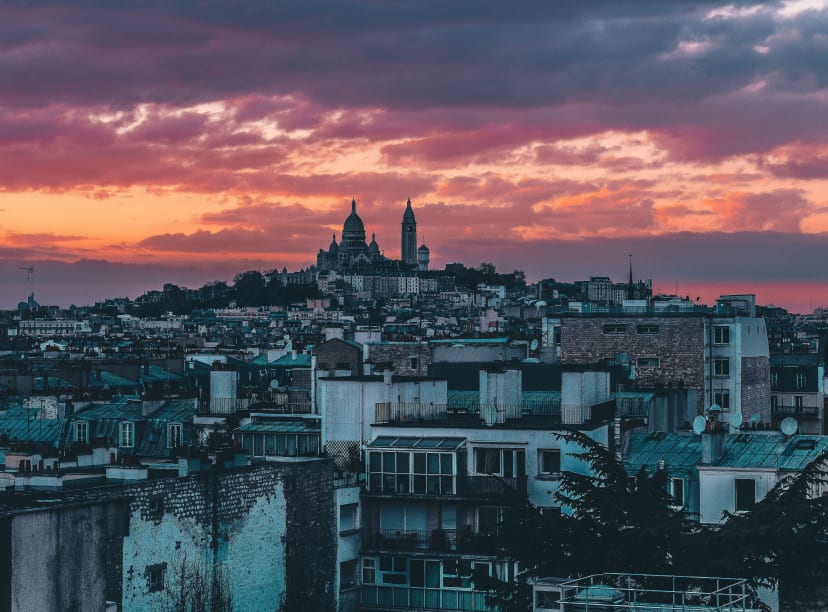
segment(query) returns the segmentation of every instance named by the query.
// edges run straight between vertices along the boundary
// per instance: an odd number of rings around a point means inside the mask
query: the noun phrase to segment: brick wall
[[[429,348],[426,344],[414,342],[390,342],[379,344],[368,344],[368,355],[376,371],[379,366],[390,363],[395,374],[407,376],[426,376],[431,360]],[[416,358],[416,367],[412,367],[411,358]]]
[[[742,359],[742,386],[741,401],[743,416],[746,422],[753,413],[759,413],[763,423],[771,423],[771,413],[770,362],[768,357],[751,357]]]
[[[593,317],[589,318],[562,318],[561,323],[561,364],[587,364],[600,362],[619,353],[627,353],[636,367],[636,378],[639,388],[650,388],[659,384],[674,386],[678,384],[698,391],[698,410],[702,409],[704,381],[704,327],[702,317]],[[658,357],[658,366],[638,366],[639,358]],[[604,331],[607,325],[624,326],[621,332],[617,326],[611,334]]]
[[[328,371],[338,369],[349,369],[353,375],[358,375],[362,374],[362,350],[339,339],[335,339],[324,343],[316,347],[312,350],[312,354],[317,357],[317,368],[321,371]],[[346,367],[339,367],[344,364]]]

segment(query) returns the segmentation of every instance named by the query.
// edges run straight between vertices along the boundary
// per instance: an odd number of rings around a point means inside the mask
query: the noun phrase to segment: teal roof
[[[432,438],[414,437],[380,436],[369,443],[367,447],[374,448],[400,448],[417,449],[421,450],[425,449],[454,450],[462,446],[465,442],[465,438],[455,437],[448,437],[444,438],[436,437]]]
[[[649,469],[657,469],[660,460],[664,460],[666,472],[671,473],[686,473],[692,471],[701,459],[701,437],[693,434],[656,432],[651,434],[634,432],[630,434],[629,442],[624,457],[624,465],[629,473],[635,473],[643,466]]]
[[[561,391],[523,391],[521,398],[523,409],[530,412],[532,408],[538,408],[548,406],[556,403],[560,403],[561,397]],[[449,389],[447,393],[447,403],[454,408],[462,407],[474,412],[478,410],[480,402],[480,396],[479,391],[459,390],[455,390]]]
[[[182,377],[179,375],[156,365],[149,365],[148,373],[142,373],[140,378],[144,381],[151,382],[176,381],[181,381]]]
[[[818,436],[798,435],[789,437],[777,432],[769,433],[742,432],[734,435],[727,435],[725,455],[714,466],[719,467],[766,469],[778,469],[782,471],[800,471],[824,452],[828,452],[828,436]],[[631,474],[637,471],[643,466],[654,470],[662,459],[668,473],[689,472],[701,461],[701,436],[689,433],[656,433],[632,433],[624,457],[624,465]]]
[[[303,353],[297,355],[295,359],[293,359],[292,354],[288,352],[288,354],[273,362],[271,362],[271,365],[286,367],[310,367],[311,363],[311,356]]]
[[[140,383],[125,378],[116,374],[102,369],[101,371],[91,374],[89,382],[90,387],[102,388],[103,387],[138,387]]]
[[[322,429],[317,421],[286,421],[273,420],[275,421],[254,422],[246,423],[233,431],[239,433],[319,433]]]
[[[498,337],[496,338],[461,338],[447,339],[431,340],[430,344],[445,344],[449,345],[462,344],[504,344],[509,342],[509,337]]]

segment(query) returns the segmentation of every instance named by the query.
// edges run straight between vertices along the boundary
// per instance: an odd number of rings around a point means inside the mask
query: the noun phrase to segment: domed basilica
[[[335,234],[327,250],[321,248],[317,255],[317,271],[321,272],[331,270],[347,270],[361,268],[390,268],[418,270],[428,270],[428,249],[423,245],[417,250],[416,221],[409,198],[402,218],[401,239],[401,260],[392,260],[384,256],[373,233],[371,243],[366,243],[366,235],[364,223],[356,211],[356,201],[352,198],[350,215],[345,219],[341,234],[341,242],[337,243]]]

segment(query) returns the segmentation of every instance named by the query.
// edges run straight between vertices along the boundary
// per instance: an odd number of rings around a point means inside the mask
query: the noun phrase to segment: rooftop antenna
[[[34,267],[30,266],[26,266],[18,268],[26,272],[26,295],[27,301],[32,294],[32,287]]]

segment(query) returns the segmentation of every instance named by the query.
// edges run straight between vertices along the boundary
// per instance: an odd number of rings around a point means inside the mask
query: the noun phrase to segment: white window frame
[[[714,345],[730,345],[730,327],[727,325],[714,325],[713,330]]]
[[[124,448],[134,448],[135,444],[135,426],[134,422],[128,421],[122,421],[119,426],[119,447]]]
[[[76,421],[75,424],[75,441],[83,443],[89,443],[89,423],[85,421]]]
[[[340,534],[353,532],[359,529],[359,503],[351,503],[349,504],[342,504],[339,508],[339,530]],[[343,516],[349,520],[343,522]]]
[[[714,391],[714,403],[718,404],[722,410],[728,410],[731,408],[730,403],[730,391],[726,389]]]
[[[561,457],[561,449],[538,449],[538,474],[545,476],[553,476],[560,473]],[[558,458],[557,462],[558,466],[558,470],[550,470],[546,468],[544,456],[547,453],[557,454]]]
[[[183,425],[180,423],[168,423],[167,430],[167,446],[169,449],[178,448],[183,445]]]

